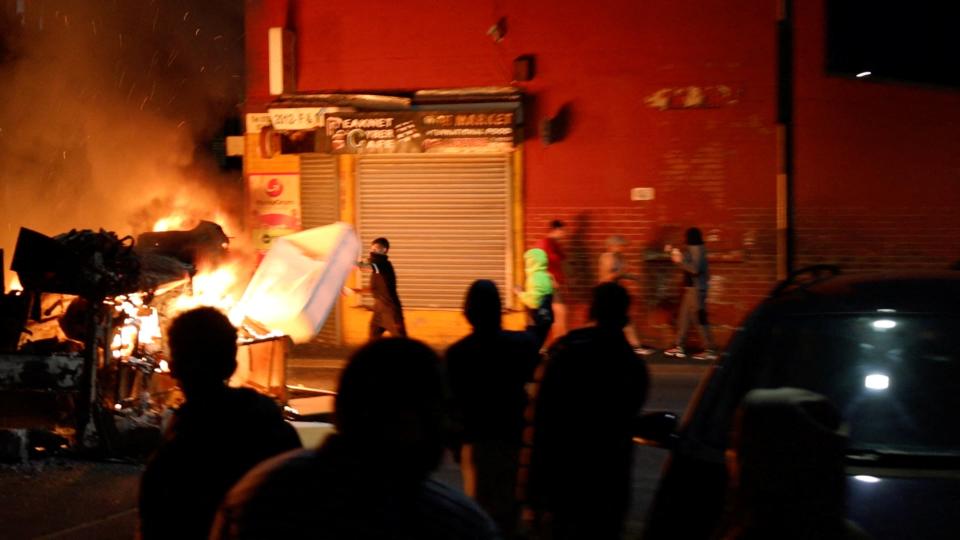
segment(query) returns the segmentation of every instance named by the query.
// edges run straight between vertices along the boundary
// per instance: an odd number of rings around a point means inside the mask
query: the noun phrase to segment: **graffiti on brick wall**
[[[644,98],[644,103],[650,107],[662,111],[671,110],[688,109],[719,108],[736,104],[739,100],[740,91],[725,85],[710,85],[702,86],[692,85],[688,86],[661,88]]]
[[[624,282],[632,297],[631,316],[639,331],[649,343],[663,346],[672,340],[683,283],[681,273],[663,249],[668,245],[683,246],[686,227],[696,225],[702,229],[710,255],[711,275],[709,299],[711,315],[721,342],[740,321],[775,284],[775,210],[771,208],[730,208],[721,216],[710,218],[680,213],[664,214],[651,207],[624,206],[595,208],[585,211],[580,207],[545,207],[529,208],[526,217],[526,246],[532,246],[547,233],[549,220],[560,219],[568,224],[569,289],[568,301],[571,328],[586,325],[590,291],[598,279],[597,263],[610,235],[618,235],[627,240],[625,255],[629,273],[635,274],[637,280]]]

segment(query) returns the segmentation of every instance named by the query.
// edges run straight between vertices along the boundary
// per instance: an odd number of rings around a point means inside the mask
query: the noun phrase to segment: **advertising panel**
[[[300,193],[300,175],[293,173],[279,173],[277,174],[249,174],[248,181],[252,216],[251,225],[253,242],[256,249],[263,252],[269,249],[274,239],[301,230]]]
[[[397,111],[393,112],[331,113],[326,115],[324,129],[324,149],[331,154],[418,153],[506,152],[514,148],[516,131],[513,112],[466,112]]]

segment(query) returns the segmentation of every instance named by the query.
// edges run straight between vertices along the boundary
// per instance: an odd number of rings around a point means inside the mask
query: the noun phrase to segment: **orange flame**
[[[196,226],[201,219],[211,221],[220,225],[227,232],[230,228],[231,221],[230,216],[220,211],[214,212],[212,216],[199,216],[187,210],[179,210],[158,220],[154,223],[152,231],[157,232],[162,232],[176,230],[188,230]]]
[[[11,272],[11,276],[8,280],[6,291],[22,291],[23,289],[17,274],[15,272]]]
[[[186,293],[176,298],[171,304],[171,310],[166,314],[169,316],[201,306],[211,306],[228,313],[235,304],[237,300],[234,290],[239,286],[239,276],[240,272],[239,263],[228,263],[216,268],[200,272],[192,278],[192,293]]]
[[[159,316],[155,308],[144,305],[142,295],[137,293],[126,296],[118,296],[113,299],[114,309],[124,315],[124,324],[118,328],[112,339],[111,346],[113,358],[123,358],[132,356],[139,352],[138,347],[144,349],[148,352],[154,352],[159,349],[159,341],[162,335],[160,329]]]

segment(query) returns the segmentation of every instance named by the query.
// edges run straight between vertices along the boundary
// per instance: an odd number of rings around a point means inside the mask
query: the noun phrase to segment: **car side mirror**
[[[674,434],[679,420],[675,413],[664,411],[643,413],[635,419],[633,427],[633,441],[638,444],[668,449],[672,448],[676,438]]]

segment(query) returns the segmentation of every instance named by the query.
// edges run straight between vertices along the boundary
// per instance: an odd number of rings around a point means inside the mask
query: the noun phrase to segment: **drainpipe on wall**
[[[794,96],[793,51],[793,0],[778,0],[777,37],[777,153],[776,215],[777,245],[777,279],[782,280],[795,270],[795,237],[794,214],[794,134],[793,130]]]

